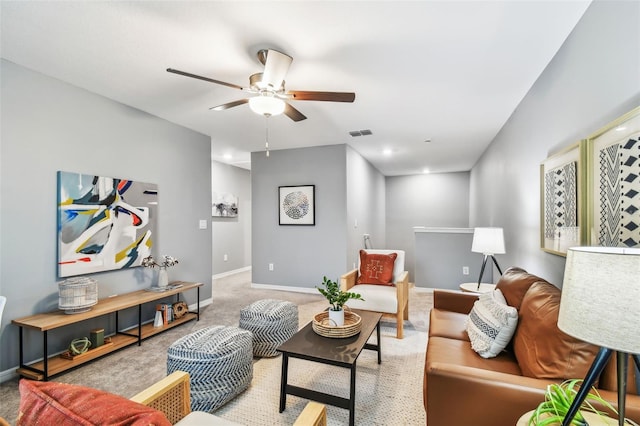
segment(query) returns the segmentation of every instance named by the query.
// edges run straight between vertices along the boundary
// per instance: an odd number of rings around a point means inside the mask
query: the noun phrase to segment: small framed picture
[[[300,225],[315,226],[315,185],[300,185],[296,186],[279,186],[279,225]]]

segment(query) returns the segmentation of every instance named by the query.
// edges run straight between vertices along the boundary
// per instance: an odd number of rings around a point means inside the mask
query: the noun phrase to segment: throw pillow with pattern
[[[508,344],[515,332],[518,321],[518,312],[514,307],[508,306],[502,292],[498,289],[493,291],[481,294],[478,301],[476,301],[467,321],[467,332],[469,336],[473,350],[479,354],[482,358],[491,358],[497,356]]]

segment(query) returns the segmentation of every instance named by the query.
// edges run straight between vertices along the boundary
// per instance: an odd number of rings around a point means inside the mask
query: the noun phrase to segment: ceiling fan
[[[354,102],[356,93],[348,92],[333,92],[285,90],[285,76],[293,59],[292,57],[276,50],[268,49],[262,49],[257,52],[258,59],[264,66],[264,72],[252,74],[249,78],[249,88],[170,68],[166,71],[173,73],[241,90],[248,93],[256,95],[251,97],[234,101],[210,108],[216,111],[224,110],[248,103],[253,111],[266,117],[283,113],[295,122],[308,118],[286,101],[318,101],[341,102]]]

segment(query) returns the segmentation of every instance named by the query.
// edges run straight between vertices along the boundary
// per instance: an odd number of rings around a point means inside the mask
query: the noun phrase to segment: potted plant
[[[533,412],[527,423],[528,426],[550,426],[561,425],[575,398],[582,380],[576,379],[571,379],[558,384],[552,384],[548,386],[545,395],[545,401],[541,403]],[[613,412],[617,414],[616,410],[610,403],[603,399],[595,388],[592,388],[592,392],[588,393],[571,423],[571,425],[585,426],[590,425],[606,425],[615,423],[607,423],[612,420],[606,413],[595,408],[592,402],[597,402]]]
[[[327,299],[330,305],[329,310],[329,318],[338,326],[344,326],[344,312],[343,308],[345,303],[350,299],[359,300],[364,300],[359,293],[341,291],[338,283],[330,280],[324,275],[322,284],[325,288],[316,287],[321,294]]]
[[[157,287],[160,288],[166,288],[168,284],[168,279],[167,268],[175,265],[179,263],[178,259],[168,255],[164,255],[161,262],[154,259],[152,255],[150,255],[142,259],[141,265],[145,267],[155,268],[157,265],[159,268],[158,282]]]

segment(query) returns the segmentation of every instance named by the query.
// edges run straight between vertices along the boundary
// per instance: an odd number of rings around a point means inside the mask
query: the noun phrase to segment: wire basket
[[[68,314],[75,314],[89,311],[93,305],[97,304],[98,300],[97,280],[86,277],[73,277],[58,283],[59,291],[59,309]]]

